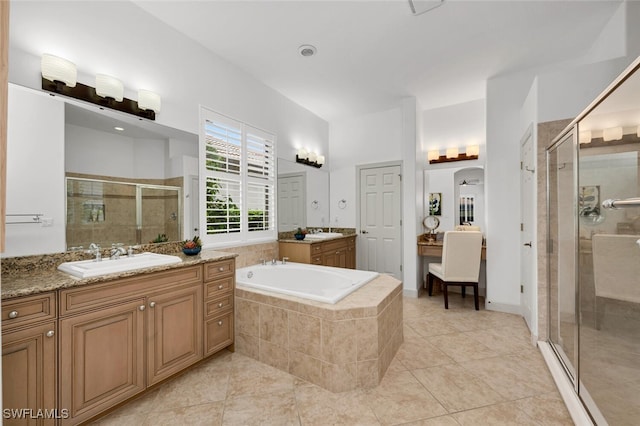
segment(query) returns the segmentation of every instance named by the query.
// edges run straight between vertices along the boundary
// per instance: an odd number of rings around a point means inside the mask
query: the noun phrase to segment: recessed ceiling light
[[[301,45],[298,50],[301,55],[305,57],[309,57],[315,55],[316,51],[317,51],[316,47],[315,47],[311,45]]]
[[[124,131],[124,128],[120,127],[114,127],[115,130],[120,131]]]

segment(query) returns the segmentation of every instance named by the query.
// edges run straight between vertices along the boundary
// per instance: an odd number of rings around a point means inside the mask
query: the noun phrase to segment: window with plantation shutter
[[[200,156],[201,206],[201,233],[200,237],[205,245],[265,240],[272,240],[276,238],[275,219],[275,136],[262,130],[202,107],[201,112]]]

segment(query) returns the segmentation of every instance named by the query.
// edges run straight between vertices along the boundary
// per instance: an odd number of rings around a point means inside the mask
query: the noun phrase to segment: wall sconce
[[[325,161],[325,157],[314,152],[307,152],[304,148],[300,148],[297,152],[296,157],[296,162],[299,163],[311,166],[318,168],[322,167]]]
[[[458,148],[447,148],[445,154],[446,155],[440,155],[439,151],[428,151],[428,158],[429,164],[443,163],[450,162],[469,160],[475,160],[479,158],[479,145],[474,145],[466,147],[466,152],[460,154]]]
[[[622,139],[623,135],[623,131],[622,127],[615,127],[613,128],[608,128],[603,130],[603,140],[606,142]]]
[[[155,115],[160,109],[160,96],[152,92],[140,90],[138,102],[124,97],[124,88],[122,82],[112,77],[100,74],[96,76],[96,88],[77,82],[77,70],[75,65],[67,60],[53,55],[43,54],[41,63],[42,83],[43,90],[87,102],[97,105],[151,120],[155,120]],[[148,92],[141,95],[140,92]],[[155,96],[148,96],[149,93]]]

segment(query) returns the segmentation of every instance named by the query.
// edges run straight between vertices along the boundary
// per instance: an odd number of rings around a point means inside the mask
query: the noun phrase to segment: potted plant
[[[296,239],[297,240],[304,240],[306,233],[307,235],[307,230],[302,228],[298,227],[294,234],[294,236]]]
[[[197,235],[190,240],[184,240],[182,250],[184,254],[189,255],[194,255],[198,254],[201,250],[201,241]]]

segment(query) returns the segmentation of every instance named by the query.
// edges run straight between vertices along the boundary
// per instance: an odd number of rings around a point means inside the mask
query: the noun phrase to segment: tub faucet
[[[267,264],[267,263],[266,259],[260,259],[261,264],[264,266],[268,265]]]
[[[271,263],[272,265],[276,265],[277,264],[277,260],[275,258],[273,259],[272,259]]]
[[[282,265],[285,265],[286,263],[289,259],[288,257],[283,257],[282,260]]]

